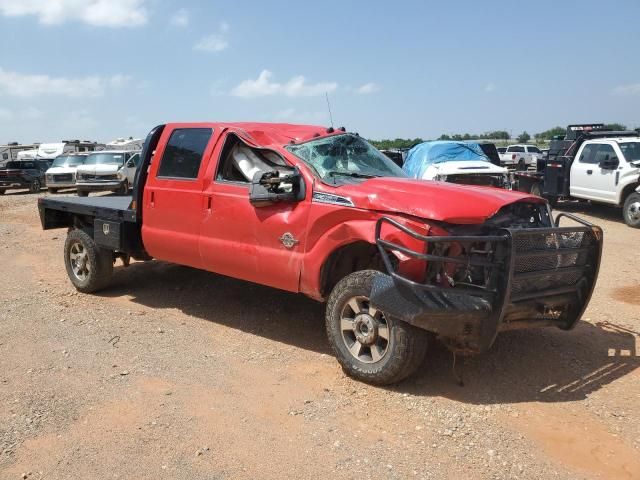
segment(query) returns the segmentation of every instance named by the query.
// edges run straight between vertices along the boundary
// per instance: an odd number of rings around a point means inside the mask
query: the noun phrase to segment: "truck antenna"
[[[334,125],[333,120],[330,104],[329,99],[328,92],[325,92],[325,95],[328,109],[330,118],[331,127],[333,128]]]

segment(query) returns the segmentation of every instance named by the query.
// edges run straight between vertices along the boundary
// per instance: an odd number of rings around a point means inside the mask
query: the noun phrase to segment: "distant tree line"
[[[461,134],[443,134],[436,139],[441,140],[463,141],[476,140],[499,140],[503,142],[511,140],[509,132],[502,130],[498,130],[479,134],[471,134],[467,133]],[[397,139],[369,140],[375,147],[382,150],[389,149],[401,149],[410,148],[424,141],[422,138],[407,139],[395,138]],[[533,135],[533,139],[538,143],[545,143],[557,136],[564,136],[566,132],[566,127],[557,126]],[[528,132],[524,131],[516,137],[517,143],[528,143],[532,138]],[[617,123],[605,124],[605,128],[609,130],[625,130],[628,128],[623,124]],[[640,128],[636,129],[640,134]]]

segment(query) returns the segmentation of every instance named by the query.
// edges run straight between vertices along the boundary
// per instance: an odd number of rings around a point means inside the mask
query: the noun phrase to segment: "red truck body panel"
[[[543,202],[539,197],[500,189],[467,186],[402,178],[374,178],[357,183],[332,186],[319,180],[302,160],[284,149],[292,141],[298,143],[324,136],[342,134],[319,126],[251,123],[177,123],[166,125],[150,166],[142,204],[142,238],[146,251],[155,258],[210,271],[294,292],[302,292],[313,298],[321,299],[321,270],[328,258],[337,248],[359,241],[374,244],[375,224],[382,214],[394,216],[427,233],[429,228],[423,221],[433,220],[461,224],[480,224],[504,206],[518,201]],[[291,166],[299,169],[306,186],[305,199],[299,202],[284,202],[257,208],[249,202],[249,184],[216,180],[218,162],[227,137],[232,133],[252,147],[275,151]],[[158,169],[173,130],[185,128],[210,128],[213,132],[204,152],[197,179],[159,178]],[[351,200],[353,207],[313,202],[313,192],[331,193]],[[288,248],[281,239],[288,234],[297,242]],[[413,247],[410,239],[403,239],[407,247]]]

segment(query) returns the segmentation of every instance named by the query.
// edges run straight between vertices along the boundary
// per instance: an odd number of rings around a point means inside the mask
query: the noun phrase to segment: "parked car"
[[[55,193],[62,188],[76,188],[76,173],[77,167],[85,162],[87,154],[65,154],[57,157],[53,162],[51,166],[45,173],[46,187],[50,193]]]
[[[548,325],[570,330],[580,318],[590,298],[598,271],[602,242],[602,229],[567,214],[560,214],[554,222],[546,200],[526,193],[409,179],[400,168],[358,135],[324,127],[254,123],[182,123],[157,126],[147,135],[132,196],[83,198],[44,197],[37,200],[43,229],[68,228],[63,258],[69,279],[79,292],[91,293],[108,286],[116,259],[128,266],[130,258],[173,262],[305,295],[326,303],[326,329],[331,347],[344,370],[357,379],[379,385],[398,382],[419,368],[426,352],[429,331],[455,352],[470,354],[487,351],[500,331]],[[558,227],[562,217],[571,217],[578,225]]]
[[[5,193],[6,189],[22,189],[27,188],[31,193],[35,193],[39,192],[44,184],[44,176],[45,172],[49,167],[50,163],[43,160],[21,160],[7,162],[4,167],[0,168],[0,195]]]
[[[87,156],[85,162],[77,167],[76,176],[76,187],[78,196],[86,196],[92,191],[112,191],[126,196],[133,181],[140,157],[140,152],[130,151],[111,150],[91,153]]]
[[[533,173],[517,173],[515,177],[519,190],[545,196],[553,204],[562,199],[580,199],[622,207],[622,215],[626,224],[635,228],[640,228],[640,137],[636,131],[606,131],[601,124],[569,125],[565,139],[552,141],[547,160]],[[586,128],[599,126],[603,128]]]
[[[509,182],[507,169],[493,163],[478,143],[457,141],[428,141],[415,146],[408,152],[403,169],[410,177],[425,180],[432,180],[472,185],[479,185],[508,188]],[[496,148],[491,144],[484,144],[485,150],[489,146]]]
[[[535,168],[537,159],[542,156],[542,153],[538,147],[534,145],[523,144],[507,146],[506,152],[500,155],[501,165],[508,167],[514,167],[518,170],[526,170],[530,167]]]

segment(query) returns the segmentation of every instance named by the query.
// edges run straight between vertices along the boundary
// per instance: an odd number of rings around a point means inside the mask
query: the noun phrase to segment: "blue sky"
[[[556,125],[583,122],[621,122],[633,127],[640,126],[640,62],[638,58],[640,1],[541,1],[524,3],[511,1],[327,1],[311,5],[298,1],[181,2],[166,0],[0,0],[0,141],[57,141],[63,138],[84,138],[104,141],[123,136],[143,136],[155,124],[172,121],[225,120],[271,121],[329,124],[324,92],[329,92],[335,122],[369,138],[436,137],[443,133],[482,132],[497,129],[534,133]]]

